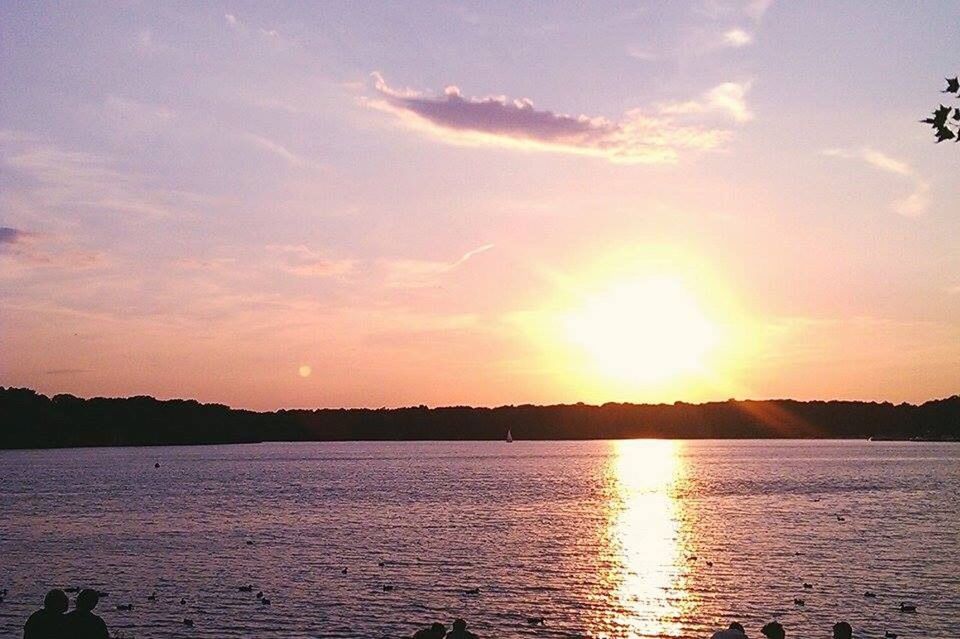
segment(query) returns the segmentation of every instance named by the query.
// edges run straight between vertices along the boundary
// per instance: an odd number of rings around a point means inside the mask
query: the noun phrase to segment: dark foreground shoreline
[[[82,399],[71,395],[46,396],[29,389],[0,388],[0,449],[258,443],[268,441],[321,441],[500,440],[511,429],[514,438],[528,440],[577,440],[655,438],[694,439],[729,439],[800,438],[947,441],[960,441],[960,395],[917,405],[851,401],[737,400],[706,403],[573,405],[477,407],[285,410],[263,412],[235,409],[219,404],[202,404],[194,400],[160,400],[148,397]]]
[[[43,600],[43,606],[30,614],[23,627],[23,639],[133,639],[122,632],[110,631],[106,622],[97,613],[98,604],[111,593],[92,588],[67,587],[50,589]],[[468,629],[468,622],[460,616],[450,622],[451,630],[445,622],[434,621],[401,636],[400,639],[481,639]],[[188,599],[182,595],[179,600],[180,612],[184,615],[179,623],[173,620],[179,615],[171,615],[164,625],[170,627],[177,625],[185,629],[192,629],[204,620],[206,610],[195,606],[187,607]],[[748,639],[744,625],[735,621],[711,634],[713,639]],[[262,590],[252,595],[256,588],[250,583],[236,587],[259,607],[271,606],[271,599]],[[760,633],[768,639],[785,639],[785,628],[779,621],[774,620],[759,627]],[[516,621],[517,627],[541,628],[549,626],[545,616],[524,616]],[[846,620],[832,624],[833,639],[852,639],[852,627]],[[917,613],[917,605],[902,603],[898,606],[900,613]],[[114,606],[117,611],[128,612],[134,609],[134,603],[121,603]],[[145,597],[148,603],[159,604],[157,591]],[[462,592],[467,595],[479,596],[482,590],[476,588]],[[0,604],[10,592],[5,588],[0,591]],[[896,639],[898,635],[889,631],[884,634],[887,639]],[[71,610],[71,600],[66,593],[76,593]],[[793,604],[803,606],[804,600],[795,598]],[[383,585],[383,591],[393,590],[393,586]],[[868,591],[865,596],[875,598],[877,594]],[[587,635],[575,635],[584,639],[588,639]]]

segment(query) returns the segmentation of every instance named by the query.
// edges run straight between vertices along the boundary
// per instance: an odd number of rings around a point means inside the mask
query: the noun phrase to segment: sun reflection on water
[[[682,618],[691,614],[695,605],[690,599],[686,590],[687,563],[691,553],[682,524],[682,503],[675,497],[684,480],[683,465],[678,442],[658,440],[626,440],[613,443],[614,451],[608,471],[608,528],[606,536],[609,556],[609,570],[606,581],[607,613],[594,630],[597,637],[675,637],[682,633]]]

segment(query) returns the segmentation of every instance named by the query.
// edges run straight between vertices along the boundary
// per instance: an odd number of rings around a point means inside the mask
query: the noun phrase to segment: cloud
[[[918,217],[926,213],[929,207],[930,201],[929,195],[930,185],[926,182],[918,182],[916,190],[912,193],[904,197],[893,202],[892,206],[895,212],[905,217]]]
[[[913,182],[914,188],[912,192],[907,195],[892,202],[891,207],[895,212],[905,217],[917,217],[924,214],[928,210],[930,202],[929,194],[931,186],[928,180],[919,175],[917,171],[905,161],[896,159],[872,148],[865,147],[858,150],[852,150],[836,148],[823,150],[823,155],[847,159],[860,160],[881,171],[903,177]]]
[[[100,252],[81,249],[67,238],[26,231],[10,227],[0,227],[0,270],[4,277],[17,277],[41,269],[47,269],[69,271],[79,271],[102,267],[108,264],[106,257]]]
[[[486,146],[520,150],[575,154],[602,158],[615,163],[674,163],[684,151],[702,151],[717,148],[732,135],[727,129],[682,123],[676,116],[692,113],[705,113],[705,109],[682,111],[658,110],[648,115],[639,109],[629,110],[618,123],[602,117],[574,116],[536,109],[529,99],[510,100],[502,96],[479,98],[465,97],[457,86],[446,87],[443,96],[432,96],[409,90],[398,90],[390,87],[379,74],[373,73],[378,99],[361,101],[366,105],[392,114],[405,126],[446,143],[465,146]],[[741,95],[741,112],[747,113]]]
[[[28,176],[29,182],[18,182],[18,189],[23,208],[29,212],[43,211],[48,219],[53,212],[67,211],[71,217],[79,211],[128,213],[156,217],[173,217],[194,209],[208,199],[196,194],[177,190],[156,188],[147,177],[122,169],[111,157],[63,149],[14,132],[0,133],[0,165],[9,170],[11,175]]]
[[[882,170],[904,176],[911,177],[916,175],[913,169],[906,163],[887,156],[880,152],[865,147],[861,152],[863,159],[872,165]]]
[[[243,136],[246,140],[258,147],[286,160],[290,165],[301,167],[311,164],[284,146],[265,137],[249,133],[244,133]]]
[[[143,55],[149,55],[169,50],[169,47],[158,42],[154,36],[153,32],[149,29],[142,29],[136,33],[134,44],[137,51]]]
[[[356,264],[355,260],[349,259],[331,259],[323,257],[318,253],[304,245],[267,245],[267,250],[280,256],[278,267],[285,272],[303,277],[328,277],[347,274],[353,270]]]
[[[258,27],[254,30],[249,27],[246,23],[238,18],[235,14],[228,13],[223,16],[229,28],[241,35],[247,35],[254,32],[269,39],[279,39],[281,34],[275,29],[269,29]]]
[[[496,246],[493,244],[487,244],[467,252],[458,260],[453,264],[451,268],[454,268],[465,262],[473,257],[477,255],[485,252],[494,248]]]
[[[10,227],[0,227],[0,246],[7,244],[15,244],[21,241],[25,235],[23,231]]]
[[[723,34],[723,38],[726,45],[739,48],[752,43],[753,35],[739,28],[735,28],[727,31]]]
[[[177,116],[176,112],[172,109],[163,105],[145,103],[111,93],[105,98],[102,108],[98,108],[91,116],[103,119],[111,124],[113,129],[123,136],[136,136],[156,134],[171,124]]]
[[[765,14],[773,4],[774,0],[752,0],[747,3],[744,11],[749,17],[758,22],[762,19]]]
[[[393,288],[419,288],[437,285],[440,276],[452,271],[479,254],[486,252],[494,248],[494,244],[487,244],[464,253],[459,259],[451,262],[424,260],[390,260],[385,262],[386,272],[386,286]]]
[[[740,83],[728,82],[717,86],[704,94],[700,99],[677,103],[667,103],[661,107],[661,112],[669,114],[698,114],[721,113],[727,115],[740,123],[750,121],[754,117],[746,102],[746,95],[752,84],[748,82]]]
[[[183,258],[173,262],[174,266],[180,269],[191,271],[194,270],[201,271],[223,271],[236,263],[236,258],[213,258],[209,259],[189,258]]]
[[[635,45],[628,45],[626,51],[628,56],[635,59],[645,61],[650,61],[657,60],[660,56],[656,53],[645,48]]]

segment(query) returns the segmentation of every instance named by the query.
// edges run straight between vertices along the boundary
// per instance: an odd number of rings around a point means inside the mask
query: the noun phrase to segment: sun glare
[[[717,328],[706,315],[695,297],[680,280],[664,277],[655,277],[619,283],[588,298],[582,307],[566,317],[565,328],[569,339],[584,351],[602,375],[621,381],[633,383],[659,382],[686,374],[695,374],[704,370],[706,356],[718,340]]]

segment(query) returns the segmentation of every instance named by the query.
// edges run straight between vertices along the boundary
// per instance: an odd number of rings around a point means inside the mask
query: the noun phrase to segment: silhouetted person
[[[844,621],[836,623],[833,627],[833,639],[852,639],[852,628],[850,624]]]
[[[746,639],[746,634],[743,626],[737,622],[732,622],[727,630],[718,631],[712,635],[711,639]]]
[[[446,628],[442,623],[435,622],[428,628],[423,629],[417,632],[413,635],[413,639],[444,639],[446,632]]]
[[[99,595],[95,590],[85,589],[77,596],[75,609],[67,614],[64,618],[67,635],[70,639],[110,639],[107,627],[103,620],[92,612],[99,600]]]
[[[761,630],[762,634],[769,639],[785,639],[786,634],[784,628],[780,623],[773,621],[763,626]]]
[[[59,589],[53,589],[48,592],[44,599],[44,607],[31,615],[24,626],[23,639],[66,639],[67,635],[64,628],[65,620],[63,613],[68,609],[69,601],[65,593]]]
[[[467,622],[461,618],[454,619],[452,626],[452,630],[446,635],[446,639],[479,639],[477,635],[467,630]]]

